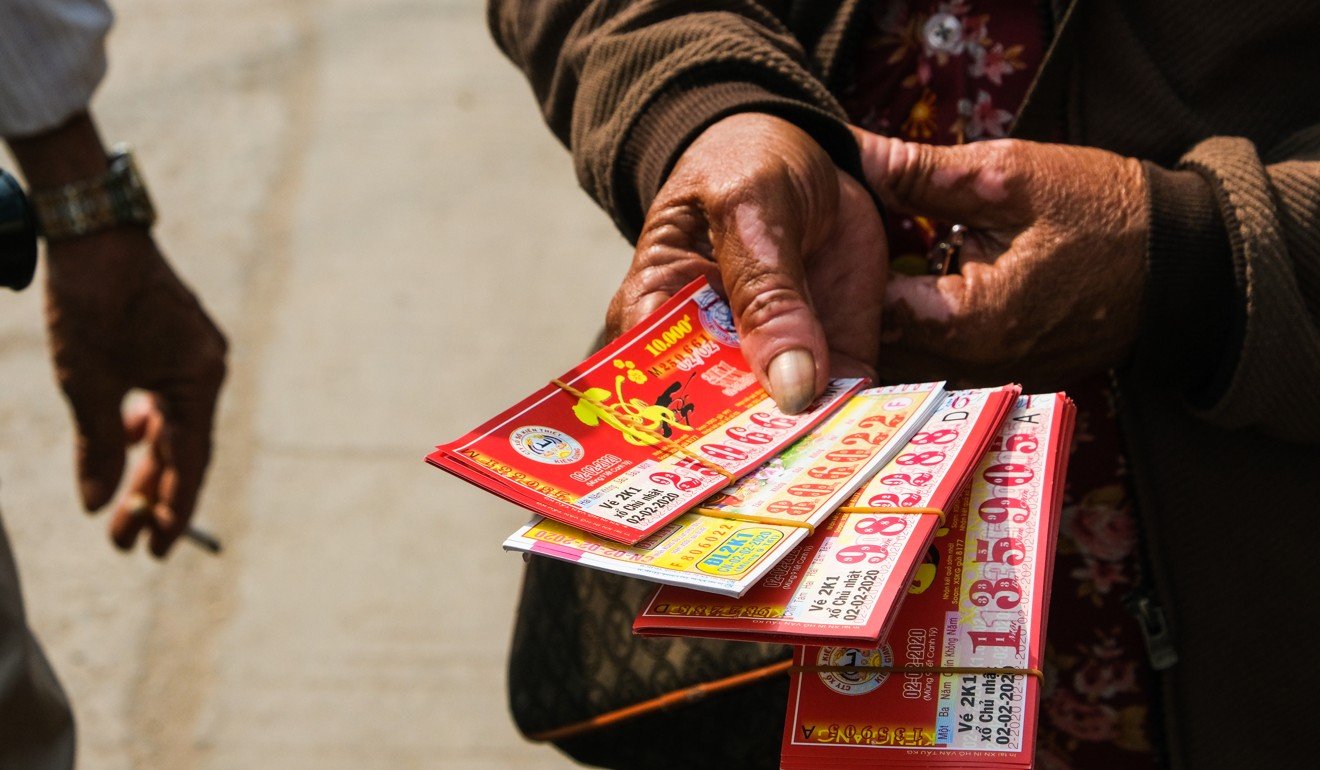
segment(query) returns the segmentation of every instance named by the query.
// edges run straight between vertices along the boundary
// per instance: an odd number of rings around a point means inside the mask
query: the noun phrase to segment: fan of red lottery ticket
[[[748,369],[727,304],[713,288],[696,281],[621,338],[496,417],[427,456],[429,462],[533,512],[536,517],[505,540],[505,548],[653,581],[659,588],[640,610],[633,631],[643,635],[682,635],[795,644],[781,761],[784,768],[911,767],[1030,767],[1033,754],[1050,580],[1074,410],[1064,394],[1022,395],[1018,386],[946,391],[943,382],[869,388],[862,380],[837,380],[801,415],[782,414]]]

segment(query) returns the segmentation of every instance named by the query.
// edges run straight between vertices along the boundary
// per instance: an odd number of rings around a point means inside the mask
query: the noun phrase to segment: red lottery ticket
[[[760,466],[810,430],[866,384],[863,379],[832,379],[823,395],[802,414],[785,416],[756,381],[742,355],[728,304],[702,280],[685,288],[628,333],[522,401],[456,441],[440,446],[426,458],[430,463],[536,513],[612,540],[632,545],[648,537],[716,491]]]
[[[803,647],[796,651],[781,760],[783,768],[960,767],[1028,768],[1032,762],[1050,577],[1073,419],[1073,404],[1062,394],[1021,397],[978,467],[935,545],[934,572],[924,589],[907,598],[880,647]]]
[[[950,392],[939,408],[903,448],[846,506],[739,599],[729,599],[680,588],[662,587],[644,607],[633,625],[639,635],[683,635],[757,641],[830,644],[837,643],[876,645],[905,595],[932,580],[927,556],[940,521],[939,512],[948,508],[991,442],[1020,389],[1014,385],[999,388]],[[912,511],[885,513],[886,509],[926,509],[933,512],[921,515]],[[862,507],[862,512],[848,513],[849,507]]]

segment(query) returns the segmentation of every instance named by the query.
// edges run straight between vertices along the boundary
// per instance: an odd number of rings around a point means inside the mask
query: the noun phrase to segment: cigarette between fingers
[[[222,545],[218,538],[205,530],[190,525],[184,532],[184,537],[190,542],[209,553],[217,556],[222,550]]]
[[[222,550],[222,545],[219,539],[211,533],[194,525],[189,525],[182,534],[187,540],[203,550],[217,556]],[[137,518],[145,518],[151,515],[153,504],[143,495],[134,493],[126,502],[127,513],[131,516]]]

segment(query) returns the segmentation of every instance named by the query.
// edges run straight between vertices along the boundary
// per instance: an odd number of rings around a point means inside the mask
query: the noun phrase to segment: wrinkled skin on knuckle
[[[747,334],[752,334],[759,330],[769,329],[776,322],[792,314],[810,310],[803,297],[793,288],[780,281],[771,282],[753,280],[748,284],[754,284],[754,288],[749,286],[739,290],[745,296],[751,296],[738,312],[738,317]]]
[[[634,253],[634,264],[641,266],[662,265],[677,260],[677,252],[693,253],[709,258],[711,251],[708,226],[705,216],[699,214],[689,206],[684,206],[681,212],[676,209],[663,219],[658,220],[644,232]]]
[[[1006,179],[1016,177],[1024,172],[1024,143],[1019,140],[1011,139],[995,139],[974,145],[983,155],[982,163],[984,171],[1000,176]]]
[[[704,258],[703,249],[694,249],[689,236],[669,227],[657,231],[657,236],[639,245],[629,272],[629,278],[639,286],[651,289],[667,285],[674,278],[674,274],[695,260]]]
[[[932,171],[934,160],[931,148],[925,145],[895,140],[889,144],[889,156],[887,164],[888,174],[882,179],[877,180],[882,192],[887,193],[885,197],[891,201],[896,197],[901,200],[918,197]]]
[[[989,202],[996,209],[995,216],[1006,224],[1026,225],[1039,216],[1043,187],[1049,178],[1038,162],[1038,154],[1032,151],[1033,144],[1015,139],[999,139],[970,145],[977,153],[978,162],[972,170],[976,177],[968,182],[976,194]]]
[[[977,146],[985,151],[984,172],[1003,182],[1006,188],[1021,184],[1032,178],[1032,167],[1031,156],[1023,150],[1023,143],[1018,140],[1008,139],[998,139]]]

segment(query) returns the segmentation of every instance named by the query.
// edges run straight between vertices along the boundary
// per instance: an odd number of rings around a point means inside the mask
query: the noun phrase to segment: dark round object
[[[35,217],[20,185],[14,177],[0,168],[0,284],[16,291],[22,290],[30,284],[35,271],[37,256],[37,231]]]

